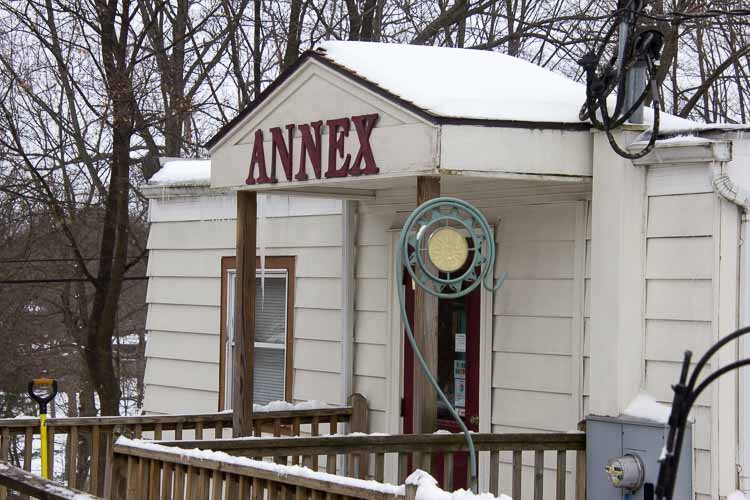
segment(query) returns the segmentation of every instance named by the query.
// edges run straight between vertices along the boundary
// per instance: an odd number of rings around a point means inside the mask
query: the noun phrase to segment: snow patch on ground
[[[172,185],[191,186],[202,186],[210,184],[211,160],[185,159],[177,159],[165,162],[161,169],[149,179],[148,184],[156,186],[168,186]]]
[[[509,496],[501,494],[499,498],[489,493],[474,494],[470,491],[462,489],[452,492],[447,492],[438,487],[436,479],[426,472],[418,469],[406,478],[406,485],[415,485],[418,487],[415,500],[513,500]]]
[[[632,400],[623,413],[623,415],[639,418],[646,419],[665,424],[668,422],[671,411],[670,407],[657,402],[654,398],[645,392],[641,392]]]
[[[735,491],[727,497],[727,500],[746,500],[746,496],[740,491]]]

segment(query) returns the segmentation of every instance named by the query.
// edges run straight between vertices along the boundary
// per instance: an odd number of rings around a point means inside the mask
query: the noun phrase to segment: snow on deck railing
[[[28,495],[33,498],[45,498],[51,500],[94,500],[100,498],[73,489],[67,488],[61,485],[19,468],[6,464],[0,463],[0,496],[6,495],[10,498],[9,491]]]
[[[280,482],[325,491],[335,491],[334,485],[345,487],[355,498],[357,490],[365,496],[369,493],[381,494],[385,496],[402,497],[413,500],[512,500],[508,495],[497,497],[489,493],[477,494],[462,489],[452,492],[443,491],[431,475],[421,470],[417,470],[408,477],[404,485],[398,485],[370,480],[354,478],[316,471],[299,465],[286,465],[243,457],[234,456],[220,451],[193,449],[182,449],[141,440],[136,440],[120,437],[117,441],[114,451],[116,455],[127,456],[136,456],[147,459],[213,470],[220,470],[227,473],[257,477],[258,473],[273,473]]]
[[[114,451],[115,455],[137,456],[152,459],[158,454],[158,460],[214,470],[222,469],[222,465],[236,466],[238,469],[232,468],[232,473],[254,477],[259,472],[271,473],[277,476],[279,480],[291,484],[295,484],[295,479],[312,480],[315,484],[306,482],[308,488],[325,490],[335,485],[393,496],[404,496],[404,487],[370,480],[360,479],[320,472],[296,465],[286,465],[230,455],[225,452],[195,449],[183,449],[159,444],[152,442],[121,437],[116,441]]]

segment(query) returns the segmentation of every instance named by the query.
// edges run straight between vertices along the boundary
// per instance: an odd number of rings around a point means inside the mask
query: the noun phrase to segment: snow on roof
[[[660,423],[667,424],[671,413],[671,408],[663,404],[659,403],[651,396],[645,392],[641,392],[634,398],[626,408],[622,415],[651,420]]]
[[[161,169],[149,179],[148,185],[153,186],[206,186],[210,184],[210,179],[211,161],[206,159],[171,159],[164,162]]]
[[[328,41],[322,43],[316,51],[325,58],[432,114],[441,117],[469,119],[580,124],[579,112],[585,99],[585,85],[524,60],[496,52],[441,47],[362,42]],[[661,112],[661,132],[704,128],[705,125]],[[648,107],[644,113],[645,122],[650,124],[654,116]]]

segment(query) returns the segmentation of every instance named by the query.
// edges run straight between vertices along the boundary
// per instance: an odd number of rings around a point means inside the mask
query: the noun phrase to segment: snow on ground
[[[148,185],[172,185],[197,186],[208,185],[210,181],[210,174],[211,160],[182,159],[174,159],[166,161],[160,170],[149,179]]]
[[[451,493],[443,490],[437,485],[437,480],[428,473],[418,469],[411,474],[406,480],[406,485],[415,485],[418,487],[416,495],[416,500],[496,500],[495,496],[489,493],[475,494],[470,491],[460,489]],[[499,500],[513,500],[509,496],[500,494]]]
[[[746,496],[740,491],[735,491],[727,497],[727,500],[746,500]]]
[[[653,397],[642,391],[634,398],[626,408],[623,414],[627,416],[646,419],[665,424],[668,422],[671,411],[670,407],[657,402]]]

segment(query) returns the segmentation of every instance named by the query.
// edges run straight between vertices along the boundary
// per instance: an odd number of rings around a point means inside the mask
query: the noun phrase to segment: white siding
[[[682,173],[678,169],[650,168],[647,176],[648,204],[646,235],[645,286],[645,311],[644,382],[645,390],[664,403],[671,403],[672,393],[670,386],[678,380],[683,354],[687,348],[700,357],[715,337],[712,321],[716,313],[713,277],[716,260],[714,236],[716,196],[711,192],[699,192],[707,188],[704,177],[696,175],[679,178]],[[693,413],[696,422],[694,426],[694,475],[695,493],[699,498],[711,496],[714,466],[711,451],[716,409],[712,407],[713,389],[709,389],[698,401]],[[672,177],[671,192],[668,181]]]
[[[524,206],[501,210],[498,214],[498,259],[496,274],[505,271],[510,274],[505,285],[495,296],[494,311],[492,398],[492,432],[573,431],[583,414],[584,381],[584,314],[588,316],[588,309],[584,307],[589,271],[587,254],[590,232],[586,226],[588,201],[572,202]],[[527,453],[524,459],[523,479],[526,485],[524,498],[530,498],[533,481],[533,457]],[[545,456],[545,491],[554,491],[555,465],[553,455]],[[509,484],[511,473],[511,454],[501,454],[500,481]],[[572,453],[568,458],[569,480],[567,484],[567,496],[573,496],[572,470],[575,462]]]
[[[574,430],[579,418],[580,370],[581,362],[578,344],[583,333],[574,325],[581,324],[582,305],[575,303],[575,298],[584,296],[575,292],[576,284],[583,281],[574,279],[576,267],[576,202],[513,208],[500,211],[497,272],[508,271],[508,280],[495,297],[494,313],[495,317],[493,378],[492,424],[497,427],[535,430]]]
[[[392,217],[370,213],[365,206],[361,208],[357,223],[355,279],[356,287],[355,308],[354,389],[367,397],[370,408],[370,432],[386,432],[386,412],[388,408],[387,393],[388,373],[390,369],[389,356],[389,326],[390,274],[389,265],[390,237],[388,232]]]
[[[218,404],[221,271],[221,257],[235,255],[235,203],[233,195],[152,200],[149,239],[147,345],[146,392],[143,410],[149,413],[175,413],[215,411]],[[274,196],[269,199],[264,243],[267,255],[296,256],[294,371],[293,397],[299,400],[316,399],[339,404],[340,385],[341,265],[341,233],[340,202],[329,200],[303,200],[286,196]]]

